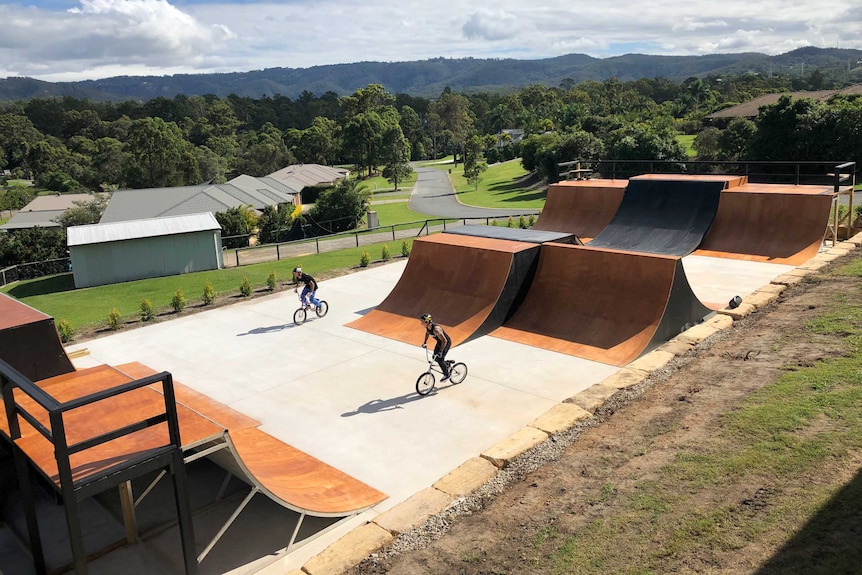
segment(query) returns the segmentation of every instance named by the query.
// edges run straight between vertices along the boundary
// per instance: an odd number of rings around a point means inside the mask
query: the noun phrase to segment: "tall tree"
[[[133,121],[129,129],[127,148],[130,158],[127,174],[128,183],[134,187],[143,188],[166,187],[185,184],[179,171],[185,148],[188,144],[177,124],[150,117]]]
[[[395,124],[387,129],[382,138],[382,155],[384,163],[384,167],[382,173],[383,177],[393,184],[396,192],[398,188],[399,183],[408,177],[414,171],[410,165],[410,144],[403,134],[399,125]]]

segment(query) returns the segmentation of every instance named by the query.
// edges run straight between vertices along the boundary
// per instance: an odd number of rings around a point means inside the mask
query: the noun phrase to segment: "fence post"
[[[357,248],[359,247],[358,232],[354,232],[355,239],[355,243]]]
[[[319,238],[315,236],[316,252],[318,255],[320,252]]]
[[[394,224],[392,227],[391,225],[392,236],[392,240],[395,241],[396,239],[395,228]]]
[[[239,249],[235,249],[235,255],[236,263],[236,267],[238,267],[240,266],[238,253],[239,253]]]

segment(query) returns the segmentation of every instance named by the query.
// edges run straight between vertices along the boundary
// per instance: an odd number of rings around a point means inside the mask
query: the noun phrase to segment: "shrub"
[[[69,321],[64,318],[61,318],[57,325],[58,334],[62,343],[68,343],[73,339],[74,335],[74,329],[72,325]]]
[[[178,313],[182,311],[186,305],[187,302],[182,289],[178,289],[175,293],[171,301],[171,306],[174,312]]]
[[[491,225],[494,226],[498,226],[498,223],[496,219],[492,219],[491,221]]]
[[[512,216],[509,216],[507,223],[507,227],[512,228],[514,228],[515,227],[514,220]]]
[[[252,290],[251,285],[247,277],[243,277],[240,287],[240,292],[243,297],[250,297]]]
[[[536,223],[536,219],[534,214],[530,214],[528,218],[528,226],[531,227]]]
[[[382,248],[381,257],[382,261],[387,261],[391,259],[391,254],[390,252],[387,244],[384,244]]]
[[[410,247],[409,243],[405,240],[403,240],[401,246],[401,255],[404,257],[408,257],[410,254]]]
[[[108,316],[108,325],[110,329],[115,331],[119,329],[123,323],[123,317],[120,313],[117,307],[113,308]]]
[[[523,215],[519,215],[519,220],[518,227],[522,229],[526,229],[527,228],[527,224],[525,219]]]
[[[203,297],[202,297],[204,305],[209,305],[213,303],[215,295],[211,282],[206,282],[203,293]]]
[[[277,276],[275,271],[271,271],[268,276],[266,282],[267,287],[270,291],[274,291],[278,285]]]
[[[360,267],[366,267],[369,265],[370,261],[370,257],[367,251],[364,250],[361,255],[360,260]]]
[[[155,310],[153,305],[148,298],[145,298],[140,302],[141,318],[142,321],[152,321],[155,317]]]

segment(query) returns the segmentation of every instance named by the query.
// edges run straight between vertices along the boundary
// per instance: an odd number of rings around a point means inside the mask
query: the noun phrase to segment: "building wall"
[[[198,232],[75,246],[69,247],[75,286],[79,288],[109,284],[147,278],[169,276],[192,272],[223,268],[220,233],[217,229]]]

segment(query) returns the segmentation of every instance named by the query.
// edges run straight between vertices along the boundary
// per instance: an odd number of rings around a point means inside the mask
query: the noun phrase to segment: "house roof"
[[[19,211],[39,211],[66,210],[75,207],[76,202],[91,202],[94,198],[93,194],[52,194],[48,195],[40,195],[36,197]]]
[[[251,205],[256,210],[261,211],[267,206],[275,206],[286,203],[293,203],[298,191],[283,183],[267,178],[258,178],[242,175],[222,184],[115,191],[100,221],[106,223],[208,212],[223,212],[231,208]]]
[[[268,175],[267,177],[282,181],[292,186],[300,186],[300,188],[325,184],[331,184],[343,178],[349,176],[349,170],[327,166],[319,164],[294,164],[281,169]]]
[[[54,228],[58,228],[61,226],[53,220],[61,216],[65,210],[62,209],[58,210],[45,210],[26,212],[22,211],[15,214],[4,224],[0,226],[0,230],[26,229],[35,227]]]
[[[756,117],[761,107],[775,104],[782,96],[787,95],[794,99],[804,98],[808,98],[816,100],[825,100],[835,95],[862,94],[862,84],[857,84],[841,90],[802,91],[767,94],[751,100],[719,111],[708,115],[707,118],[713,119],[726,118],[747,117],[751,118]]]
[[[220,230],[220,226],[212,213],[207,212],[194,214],[138,220],[77,226],[70,226],[67,230],[67,244],[70,247],[150,237],[155,237],[189,233],[201,231]]]

